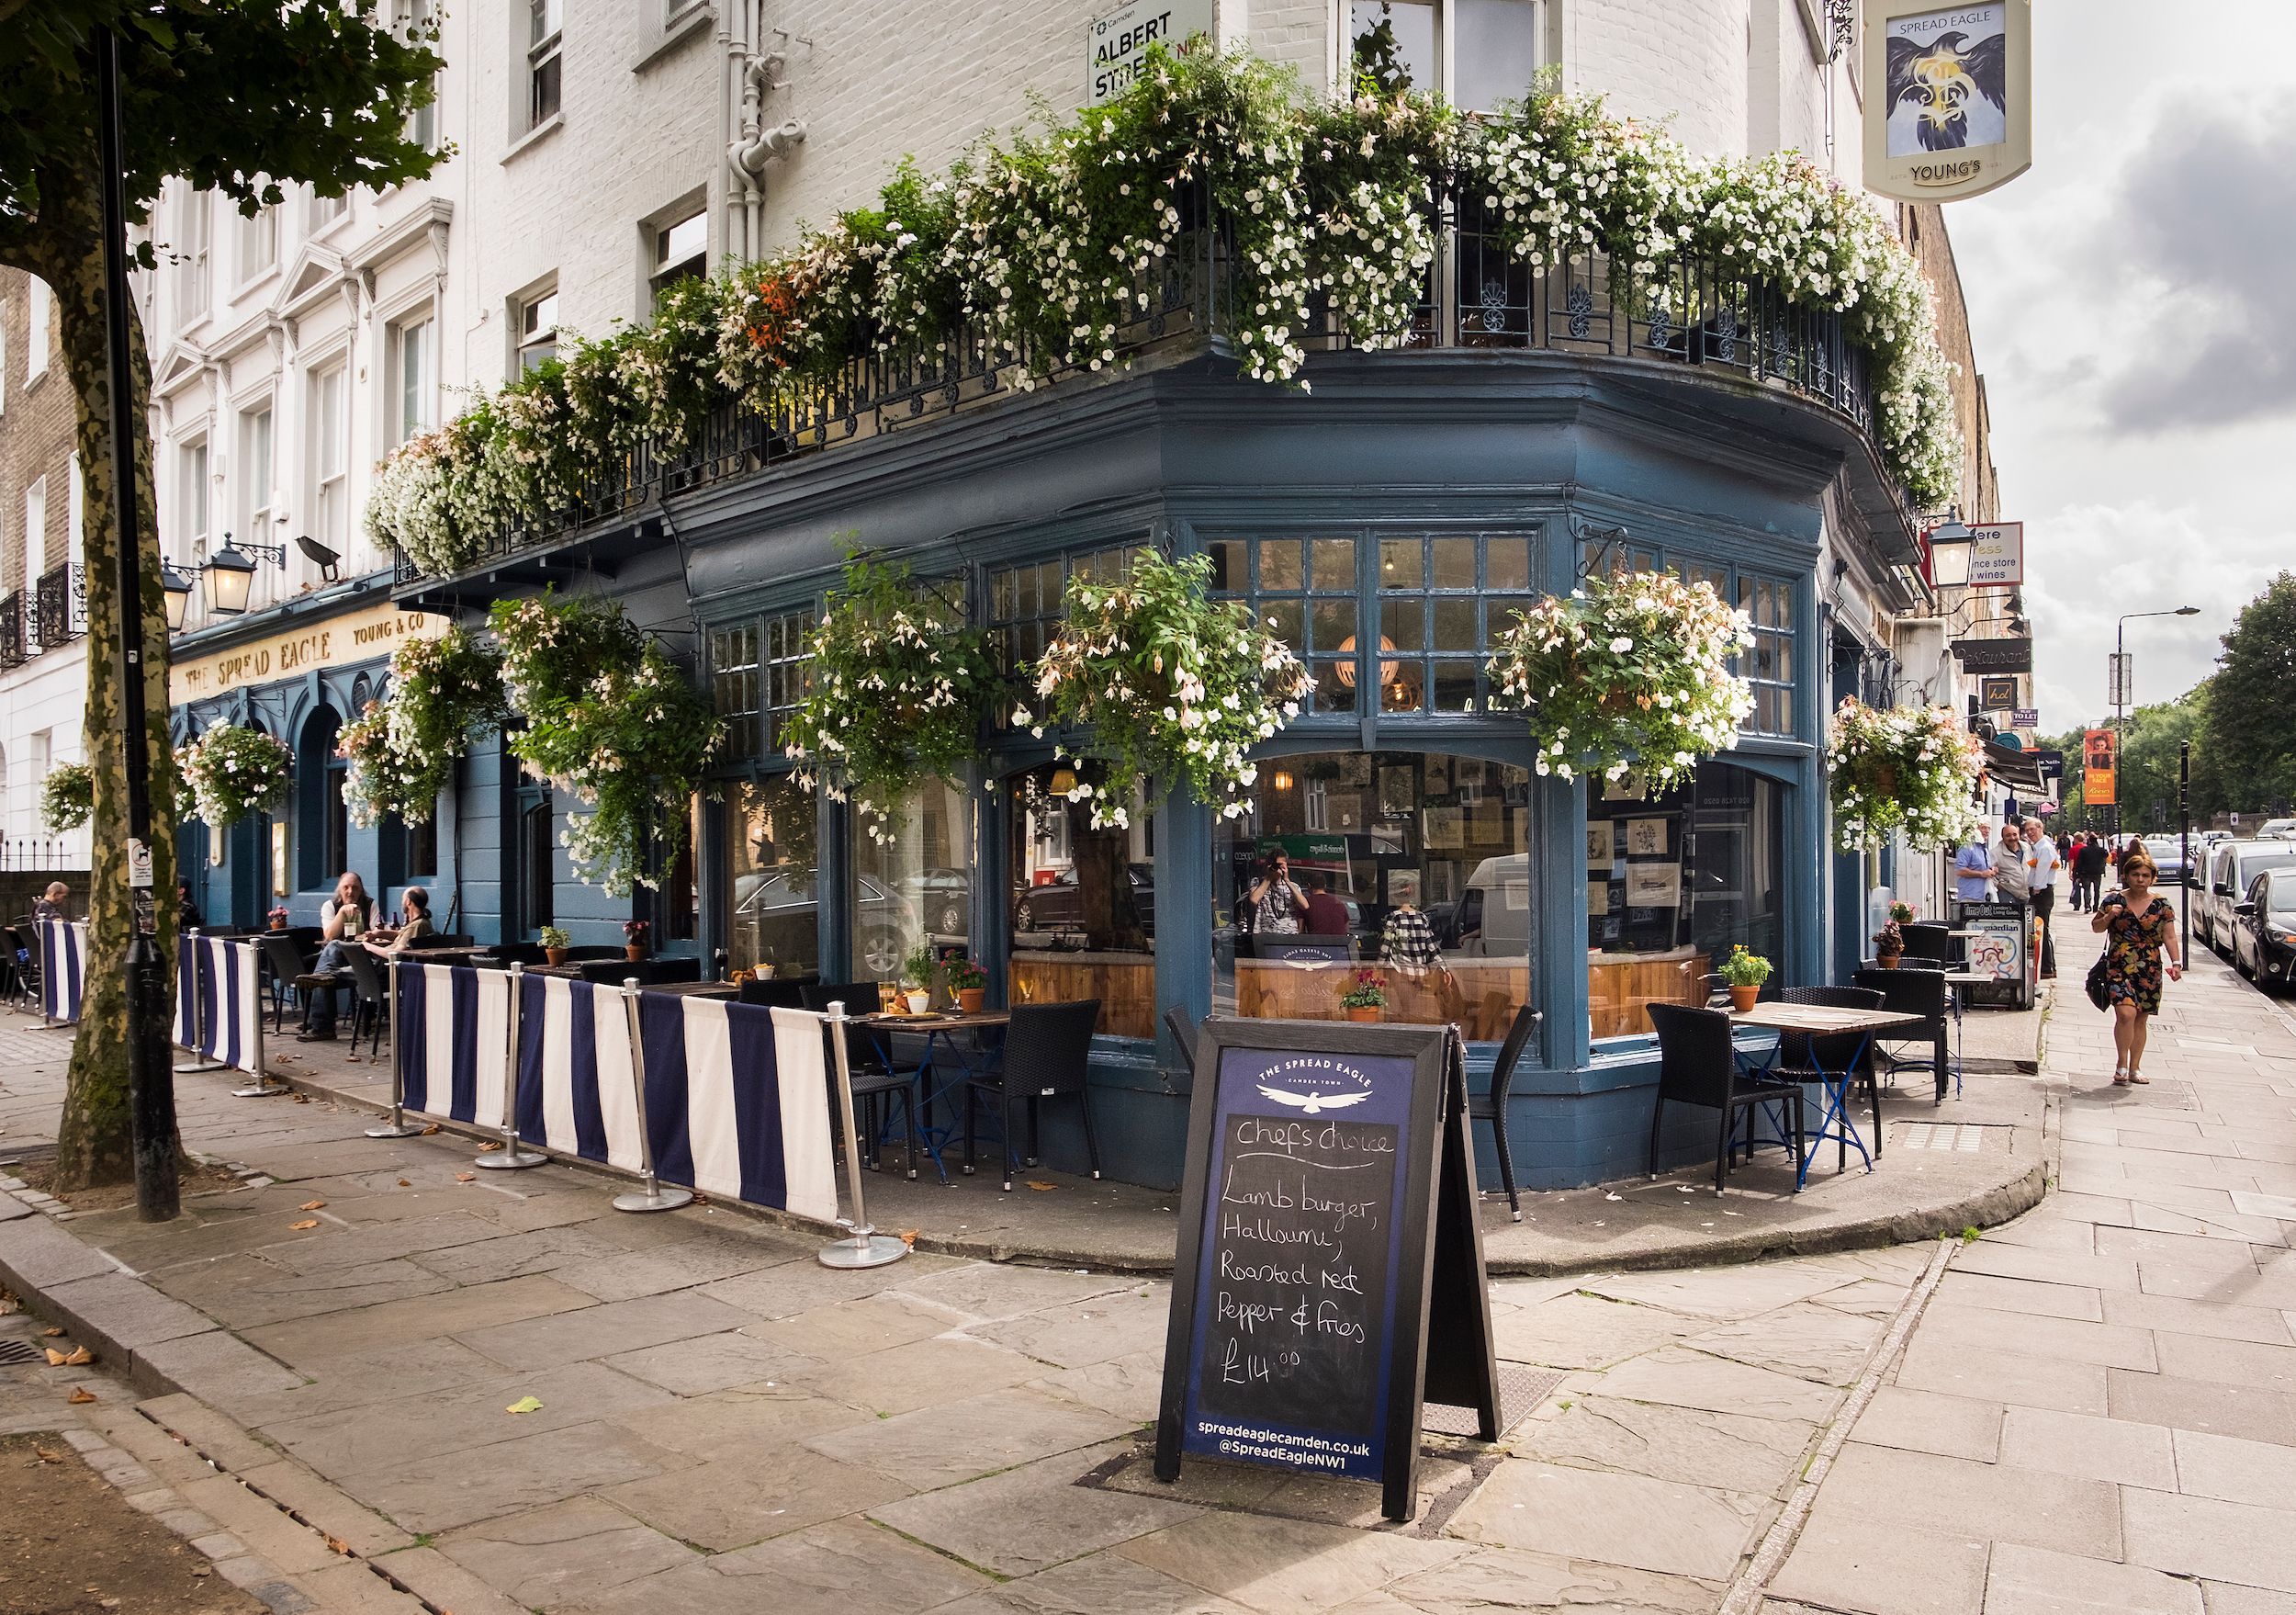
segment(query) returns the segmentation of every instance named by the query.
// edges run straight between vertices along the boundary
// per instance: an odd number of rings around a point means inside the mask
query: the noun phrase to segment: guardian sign
[[[2024,172],[2032,164],[2032,0],[1989,0],[1954,6],[1932,0],[1863,0],[1864,184],[1880,195],[1908,202],[1944,202],[1985,194]]]

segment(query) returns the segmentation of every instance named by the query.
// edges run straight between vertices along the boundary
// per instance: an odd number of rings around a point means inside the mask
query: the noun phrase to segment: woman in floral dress
[[[2167,950],[2168,979],[2181,979],[2181,962],[2173,907],[2152,890],[2159,875],[2154,860],[2140,849],[2123,853],[2120,865],[2122,888],[2106,897],[2092,920],[2092,931],[2107,934],[2106,979],[2114,1024],[2116,1053],[2115,1085],[2144,1085],[2150,1081],[2139,1074],[2150,1018],[2159,1011],[2163,982],[2162,952]]]

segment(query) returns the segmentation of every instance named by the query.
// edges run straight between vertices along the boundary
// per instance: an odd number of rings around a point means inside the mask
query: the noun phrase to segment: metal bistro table
[[[1814,1040],[1810,1056],[1826,1097],[1817,1129],[1806,1137],[1806,1151],[1797,1164],[1796,1190],[1806,1183],[1809,1164],[1820,1144],[1830,1139],[1845,1148],[1856,1148],[1870,1173],[1874,1159],[1849,1113],[1850,1087],[1874,1034],[1922,1024],[1924,1017],[1899,1012],[1761,1001],[1751,1011],[1731,1011],[1732,1025],[1805,1034]],[[1858,1046],[1839,1072],[1817,1064],[1815,1038],[1860,1033]]]
[[[1994,984],[2002,978],[1995,975],[1965,970],[1941,973],[1951,996],[1953,1023],[1953,1052],[1954,1094],[1957,1099],[1963,1094],[1964,1054],[1963,1021],[1964,1017],[1963,989],[1970,987]]]
[[[922,1014],[879,1012],[849,1016],[849,1023],[862,1028],[877,1040],[888,1071],[900,1069],[894,1057],[891,1033],[923,1034],[926,1045],[915,1067],[920,1090],[926,1090],[917,1130],[943,1186],[950,1184],[942,1151],[956,1131],[954,1117],[948,1126],[933,1126],[929,1120],[937,1103],[976,1076],[987,1075],[1001,1058],[1001,1039],[994,1049],[986,1045],[983,1034],[1008,1027],[1011,1017],[1007,1010],[985,1010],[974,1012],[946,1011]],[[936,1048],[946,1036],[946,1045],[962,1072],[936,1090],[929,1090]]]

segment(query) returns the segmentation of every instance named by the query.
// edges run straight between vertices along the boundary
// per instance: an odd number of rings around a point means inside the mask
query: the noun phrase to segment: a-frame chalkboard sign
[[[1385,1516],[1405,1521],[1414,1513],[1423,1401],[1473,1407],[1483,1440],[1499,1435],[1495,1353],[1476,1199],[1460,1044],[1453,1028],[1212,1018],[1199,1033],[1155,1459],[1158,1479],[1176,1481],[1184,1456],[1264,1463],[1295,1472],[1381,1481]]]

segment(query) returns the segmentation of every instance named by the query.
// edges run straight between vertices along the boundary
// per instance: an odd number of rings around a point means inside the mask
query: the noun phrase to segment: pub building
[[[1821,759],[1825,714],[1844,693],[1886,699],[1899,675],[1885,649],[1891,615],[1920,612],[1913,515],[1882,468],[1862,360],[1824,317],[1670,333],[1598,303],[1591,338],[1581,295],[1516,276],[1512,308],[1429,311],[1416,346],[1374,354],[1311,342],[1304,391],[1249,382],[1182,308],[1153,333],[1127,333],[1131,367],[1014,392],[984,370],[896,388],[894,367],[872,367],[823,415],[796,426],[728,410],[690,456],[636,472],[602,517],[498,536],[463,572],[425,578],[400,558],[388,594],[308,612],[381,609],[477,625],[494,598],[543,590],[607,592],[689,662],[729,728],[715,777],[693,800],[693,853],[653,891],[616,900],[572,880],[560,841],[569,802],[522,775],[496,736],[475,741],[435,831],[347,829],[332,732],[382,685],[380,651],[184,694],[179,728],[227,714],[262,723],[298,750],[292,805],[186,861],[207,869],[209,913],[250,925],[276,899],[305,919],[342,864],[361,869],[379,897],[422,879],[445,929],[512,941],[560,924],[580,943],[617,941],[622,919],[653,920],[659,952],[834,981],[887,980],[917,941],[966,949],[987,967],[991,1004],[1099,999],[1090,1093],[1104,1165],[1114,1179],[1170,1187],[1180,1174],[1190,1079],[1164,1013],[1335,1018],[1359,959],[1376,966],[1388,916],[1407,906],[1425,916],[1440,965],[1419,974],[1388,967],[1391,1020],[1457,1020],[1480,1084],[1519,1007],[1543,1015],[1514,1080],[1509,1125],[1518,1179],[1529,1188],[1575,1186],[1642,1170],[1657,1074],[1646,1004],[1705,1001],[1709,973],[1737,943],[1773,958],[1787,984],[1839,978],[1863,942],[1866,895],[1889,864],[1831,853]],[[905,561],[989,629],[1017,675],[1056,633],[1067,579],[1111,575],[1144,546],[1211,557],[1215,587],[1276,627],[1317,680],[1300,717],[1261,749],[1254,814],[1226,820],[1181,794],[1137,804],[1129,830],[1093,830],[1053,740],[989,717],[984,762],[917,789],[891,845],[857,835],[850,808],[793,783],[783,726],[802,690],[805,639],[854,545]],[[1739,743],[1666,795],[1537,774],[1524,717],[1493,707],[1486,656],[1517,608],[1599,570],[1667,570],[1710,584],[1750,614],[1756,640],[1739,662],[1756,695]],[[1345,910],[1345,931],[1265,958],[1238,922],[1255,862],[1277,848]],[[1073,1106],[1044,1116],[1047,1164],[1080,1169],[1085,1153]],[[1683,1158],[1712,1147],[1710,1125],[1683,1106],[1667,1147]],[[252,643],[253,621],[213,631],[215,648]]]

